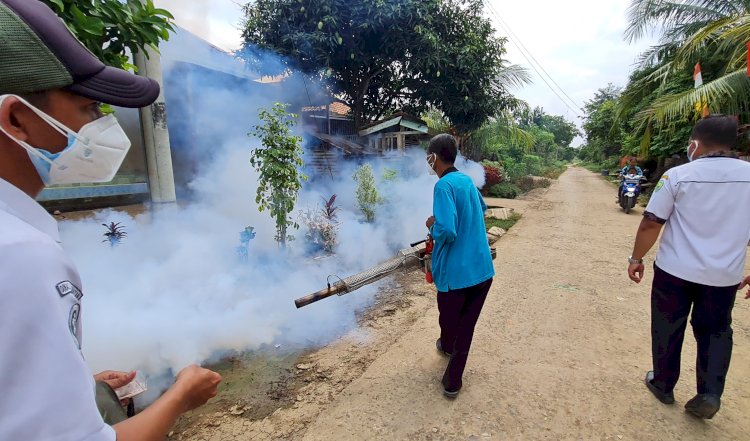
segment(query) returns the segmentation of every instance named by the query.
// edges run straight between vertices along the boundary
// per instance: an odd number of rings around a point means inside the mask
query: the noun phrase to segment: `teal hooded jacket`
[[[477,285],[493,277],[495,273],[485,228],[484,215],[487,207],[483,199],[470,177],[453,169],[449,169],[435,185],[433,199],[433,213],[435,221],[430,231],[435,243],[432,258],[432,266],[433,278],[438,291],[442,293]]]

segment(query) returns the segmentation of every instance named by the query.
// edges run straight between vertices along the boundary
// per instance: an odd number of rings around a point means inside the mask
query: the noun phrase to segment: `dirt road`
[[[215,420],[174,435],[177,439],[208,440],[300,439],[307,440],[610,440],[750,440],[750,302],[739,298],[735,313],[735,350],[721,412],[711,421],[699,421],[684,413],[682,405],[693,396],[695,344],[688,330],[683,360],[683,376],[675,392],[677,405],[665,406],[653,399],[641,382],[650,365],[649,306],[650,267],[643,285],[631,284],[624,271],[642,208],[627,216],[616,207],[614,187],[588,171],[572,167],[546,193],[527,203],[523,219],[498,243],[497,276],[478,325],[461,394],[454,402],[441,397],[440,380],[446,361],[435,352],[434,343],[438,333],[434,294],[413,278],[405,281],[412,292],[409,306],[373,320],[366,327],[311,355],[297,373],[307,383],[297,391],[296,403],[258,421],[218,414]]]

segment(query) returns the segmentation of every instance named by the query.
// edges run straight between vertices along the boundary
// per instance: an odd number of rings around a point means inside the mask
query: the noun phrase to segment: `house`
[[[372,123],[362,128],[359,132],[359,136],[367,139],[369,148],[380,153],[385,153],[396,150],[403,151],[407,148],[420,146],[422,142],[429,141],[430,137],[429,129],[426,122],[421,119],[403,112],[399,112],[383,119]]]

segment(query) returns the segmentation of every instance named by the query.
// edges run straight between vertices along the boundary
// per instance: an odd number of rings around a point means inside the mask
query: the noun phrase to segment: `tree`
[[[534,126],[529,130],[534,139],[534,144],[533,148],[534,154],[543,158],[546,160],[556,159],[557,155],[558,145],[556,144],[554,134],[539,126]]]
[[[526,108],[522,108],[515,112],[514,115],[520,127],[525,130],[529,130],[535,126],[543,129],[553,134],[555,138],[555,143],[562,147],[568,147],[576,136],[582,135],[574,123],[567,120],[562,116],[547,114],[542,107],[537,107],[532,110]]]
[[[508,64],[504,59],[506,38],[497,38],[490,21],[484,16],[484,0],[442,0],[433,18],[431,25],[424,28],[426,39],[426,54],[415,54],[411,61],[412,68],[406,75],[406,89],[417,91],[425,101],[441,109],[451,123],[455,133],[459,135],[469,135],[480,128],[491,118],[498,118],[503,111],[512,110],[525,104],[513,97],[509,89],[530,82],[530,76],[526,70],[518,66]]]
[[[580,132],[575,124],[566,120],[563,116],[557,115],[552,115],[544,114],[539,125],[543,129],[553,134],[555,143],[562,148],[569,147],[575,137],[581,135]]]
[[[618,101],[615,125],[621,124],[625,133],[622,153],[629,155],[653,156],[657,158],[668,157],[683,150],[685,141],[688,137],[693,125],[693,120],[700,115],[695,110],[693,116],[672,120],[667,126],[651,124],[644,124],[638,119],[656,100],[693,87],[693,81],[692,76],[684,72],[676,72],[670,75],[665,81],[648,83],[643,81],[659,68],[655,66],[638,69],[631,74],[628,84]]]
[[[585,103],[584,108],[585,113],[583,127],[587,140],[587,147],[581,151],[583,159],[598,162],[620,154],[623,144],[623,132],[622,125],[617,119],[618,101],[621,94],[620,89],[611,84],[606,87],[598,90],[593,99]]]
[[[697,89],[691,87],[657,98],[645,109],[638,114],[637,119],[641,126],[664,125],[693,115],[696,103],[708,103],[712,111],[734,114],[749,114],[747,97],[750,93],[750,80],[746,74],[747,65],[746,44],[750,39],[750,3],[746,0],[723,0],[719,1],[697,0],[670,1],[666,0],[633,0],[629,10],[629,26],[626,32],[626,38],[631,41],[641,38],[649,31],[657,31],[660,37],[659,44],[643,55],[643,66],[658,65],[659,69],[643,80],[644,84],[668,81],[673,73],[683,71],[691,71],[694,64],[707,58],[722,60],[716,67],[713,79]]]
[[[259,115],[264,124],[256,126],[252,135],[261,139],[262,147],[253,150],[250,160],[251,165],[260,173],[256,199],[260,212],[268,210],[275,221],[277,233],[275,237],[281,248],[285,248],[287,240],[292,238],[288,233],[288,228],[299,228],[298,224],[291,219],[289,215],[294,209],[299,191],[303,182],[308,178],[298,170],[304,165],[302,159],[301,137],[292,135],[291,130],[296,124],[297,115],[286,112],[288,105],[276,103],[272,110],[261,109]]]
[[[490,116],[515,102],[507,92],[507,86],[527,80],[526,73],[503,60],[505,40],[495,37],[489,20],[482,16],[482,0],[255,0],[244,7],[245,18],[243,35],[249,60],[254,61],[254,47],[275,52],[288,60],[284,69],[299,69],[305,74],[329,82],[335,94],[340,95],[351,106],[357,127],[397,110],[420,114],[431,104],[435,105],[461,133],[479,128]]]
[[[510,145],[516,146],[523,152],[520,154],[532,152],[535,140],[533,135],[519,126],[510,112],[503,112],[492,118],[470,136],[463,146],[462,152],[464,156],[477,161],[485,159],[499,159],[500,153],[503,148]]]
[[[169,31],[175,31],[171,23],[174,18],[170,12],[155,7],[152,0],[128,0],[125,4],[120,0],[42,0],[59,15],[79,40],[105,64],[127,70],[135,70],[127,54],[142,51],[147,47],[158,49],[159,42],[169,40]]]

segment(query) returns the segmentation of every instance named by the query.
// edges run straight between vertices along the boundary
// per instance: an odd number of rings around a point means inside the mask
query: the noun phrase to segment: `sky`
[[[638,56],[652,43],[648,39],[629,44],[623,39],[627,23],[626,11],[631,0],[569,0],[565,2],[554,0],[526,0],[519,2],[503,0],[486,0],[492,7],[486,11],[501,36],[509,37],[507,58],[512,63],[526,66],[533,75],[533,83],[512,92],[518,97],[528,102],[532,107],[541,106],[549,113],[563,116],[580,124],[579,115],[584,102],[592,98],[595,92],[609,83],[624,86]],[[240,45],[241,4],[244,0],[155,0],[156,4],[169,10],[175,15],[177,24],[227,51],[237,50]],[[574,102],[566,105],[541,79],[516,45],[524,46]],[[495,14],[503,18],[503,25]],[[557,94],[565,97],[558,89]],[[581,143],[579,138],[574,144]],[[547,80],[554,88],[552,81]]]

